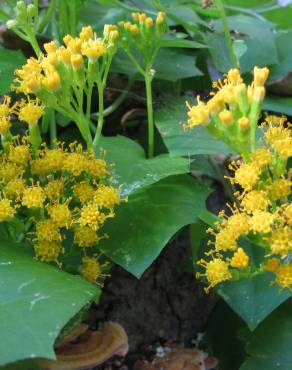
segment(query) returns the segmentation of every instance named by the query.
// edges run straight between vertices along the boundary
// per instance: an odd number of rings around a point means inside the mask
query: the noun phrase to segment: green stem
[[[92,64],[89,60],[88,65],[88,87],[86,95],[87,100],[86,107],[86,116],[88,120],[90,119],[91,105],[92,94],[94,82],[93,73],[93,62]]]
[[[132,77],[129,81],[126,88],[114,102],[109,106],[105,109],[104,108],[103,116],[106,117],[115,111],[122,103],[126,98],[134,81],[134,77]],[[91,114],[91,119],[97,121],[98,119],[99,114],[98,112]]]
[[[56,4],[56,0],[51,0],[48,7],[46,12],[45,14],[40,21],[38,27],[38,32],[41,33],[42,33],[48,24],[51,19],[52,19]]]
[[[140,74],[145,77],[145,72],[144,70],[137,61],[136,59],[128,49],[124,49],[124,50],[131,61],[135,66]]]
[[[93,146],[96,150],[102,131],[104,115],[104,97],[103,99],[104,90],[103,85],[100,80],[97,84],[98,90],[98,98],[99,106],[98,123],[94,139],[93,144]]]
[[[26,31],[29,42],[31,45],[37,57],[38,56],[39,56],[41,52],[41,50],[40,48],[34,32],[35,31],[28,30]]]
[[[231,38],[229,30],[228,22],[227,18],[223,4],[221,0],[215,0],[215,3],[218,9],[223,25],[224,32],[227,46],[229,54],[231,64],[233,68],[238,68],[238,65],[236,57],[233,50]]]
[[[153,77],[150,73],[150,69],[148,69],[148,71],[145,76],[146,95],[147,103],[148,126],[148,157],[151,158],[154,156],[154,126],[153,111],[152,90],[152,81]]]
[[[49,128],[50,136],[50,143],[52,148],[54,148],[56,145],[57,135],[57,131],[55,115],[55,111],[53,110],[51,110],[50,115],[50,124]]]
[[[39,126],[37,125],[30,125],[29,128],[29,140],[34,150],[38,149],[42,142],[42,139],[40,133]]]

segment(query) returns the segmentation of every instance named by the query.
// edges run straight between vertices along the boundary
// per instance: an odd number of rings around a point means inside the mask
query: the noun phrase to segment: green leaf
[[[182,174],[189,172],[190,164],[190,160],[182,158],[170,158],[168,154],[159,155],[151,159],[146,159],[143,148],[135,142],[123,136],[118,136],[114,137],[101,137],[99,147],[106,150],[106,156],[105,158],[108,164],[112,164],[111,173],[114,185],[122,185],[121,192],[124,197],[144,187],[159,181],[160,180],[171,175]]]
[[[232,150],[227,147],[223,142],[213,139],[212,137],[204,127],[199,126],[193,129],[184,131],[181,124],[187,121],[187,110],[185,107],[185,100],[181,99],[169,98],[164,100],[165,106],[163,109],[159,110],[155,113],[155,123],[171,156],[188,156],[202,154],[226,154],[231,152]]]
[[[181,49],[161,48],[154,64],[153,68],[155,71],[155,79],[159,79],[169,81],[178,81],[176,80],[197,76],[201,76],[202,72],[196,67],[196,57],[192,54],[187,53],[185,50]],[[129,76],[133,76],[138,73],[136,69],[124,52],[118,52],[113,60],[111,71],[125,74]],[[143,76],[138,76],[138,79],[143,79]]]
[[[245,358],[244,343],[239,337],[238,332],[245,326],[243,322],[230,308],[222,299],[217,304],[208,321],[206,332],[206,338],[204,335],[204,341],[206,341],[208,347],[211,346],[211,352],[219,361],[219,368],[223,370],[234,370],[239,368]]]
[[[196,62],[196,58],[193,53],[189,54],[178,49],[175,50],[163,48],[161,49],[155,62],[153,67],[156,72],[155,77],[156,78],[169,81],[177,81],[180,79],[203,75],[201,71],[195,66]]]
[[[279,62],[276,44],[276,38],[271,23],[264,20],[241,14],[237,15],[228,17],[229,28],[237,33],[240,33],[242,38],[245,42],[247,49],[246,53],[241,57],[241,70],[243,73],[252,70],[254,66],[265,66]],[[225,39],[223,33],[221,18],[220,20],[215,21],[215,28],[216,32],[212,34],[207,34],[205,42],[210,45],[210,52],[216,68],[222,72],[226,72],[231,66],[229,60]]]
[[[128,202],[123,204],[118,207],[115,217],[105,226],[104,230],[111,238],[103,240],[100,244],[102,251],[113,261],[134,275],[140,277],[143,273],[157,257],[170,239],[180,228],[197,220],[197,215],[205,209],[205,200],[210,191],[204,184],[188,175],[179,175],[164,179],[157,183],[152,185],[129,196]]]
[[[5,49],[0,49],[0,94],[4,94],[10,92],[10,87],[13,81],[15,69],[20,68],[27,61],[23,55],[20,51],[16,51]]]
[[[273,275],[269,273],[265,273],[256,276],[250,279],[241,279],[237,281],[232,281],[221,284],[217,291],[218,293],[226,302],[247,324],[250,330],[254,330],[270,313],[291,296],[290,292],[286,290],[281,292],[279,286],[275,285],[270,285],[273,279]]]
[[[270,94],[265,98],[264,102],[264,106],[263,106],[265,110],[269,110],[273,112],[277,112],[282,113],[288,115],[292,115],[292,98],[288,97],[282,97]]]
[[[208,48],[208,45],[203,44],[193,40],[189,40],[183,39],[167,35],[161,42],[161,47],[168,48]]]
[[[261,14],[262,15],[267,19],[278,25],[276,26],[280,29],[290,29],[291,27],[292,7],[291,3],[285,7],[281,6],[277,6],[275,5],[271,7],[268,7],[267,11],[263,10]]]
[[[35,261],[30,255],[24,254],[20,245],[14,246],[2,239],[0,246],[0,329],[2,336],[0,343],[0,366],[17,360],[41,357],[55,359],[53,347],[54,342],[63,326],[87,303],[101,293],[98,288],[79,277],[71,275],[47,264]]]
[[[292,369],[292,354],[291,350],[292,336],[292,308],[291,301],[284,304],[278,309],[251,334],[247,341],[246,350],[249,356],[239,370],[256,370],[260,369],[269,370],[288,370]]]
[[[270,71],[269,82],[282,78],[290,72],[292,71],[292,49],[291,45],[292,31],[287,31],[289,32],[277,33],[277,39],[276,39],[279,58],[279,63],[275,64],[270,67]]]

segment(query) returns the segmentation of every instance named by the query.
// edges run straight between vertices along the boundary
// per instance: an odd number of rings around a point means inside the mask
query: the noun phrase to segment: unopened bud
[[[254,89],[253,99],[257,101],[262,101],[264,99],[265,95],[265,88],[262,86],[255,86]]]
[[[145,21],[145,24],[147,28],[152,28],[154,24],[153,19],[149,17],[147,17]]]
[[[234,68],[235,69],[230,69],[227,75],[228,82],[229,82],[233,85],[237,85],[242,83],[242,79],[240,73],[238,69]]]
[[[225,109],[219,113],[219,117],[222,123],[223,123],[227,126],[229,126],[231,125],[233,121],[233,117],[232,112],[228,111],[230,110]]]
[[[246,117],[240,117],[242,118],[238,119],[238,125],[240,129],[244,131],[249,129],[250,127],[249,119]]]
[[[263,86],[265,83],[268,77],[269,73],[269,69],[265,67],[266,68],[262,68],[254,67],[254,86]]]
[[[166,16],[164,12],[158,12],[156,20],[156,24],[159,25],[163,24],[165,20],[165,16]]]
[[[37,13],[37,9],[35,5],[33,4],[29,4],[27,7],[27,15],[30,17],[35,17]]]
[[[71,57],[71,63],[72,67],[76,69],[80,69],[83,65],[83,59],[82,55],[78,54],[72,54]]]
[[[12,29],[14,28],[18,25],[18,21],[16,20],[10,19],[12,20],[8,20],[6,24],[6,25],[8,29]]]
[[[47,76],[43,78],[42,83],[42,84],[46,89],[50,91],[55,92],[60,89],[61,85],[61,81],[58,72],[54,71],[51,71],[51,72],[47,74]]]
[[[24,1],[18,1],[16,5],[17,10],[22,11],[20,12],[25,12],[26,10],[26,5]]]
[[[57,46],[55,42],[54,41],[50,41],[52,42],[46,43],[43,45],[45,50],[48,54],[51,53],[52,53],[56,52],[57,48]]]

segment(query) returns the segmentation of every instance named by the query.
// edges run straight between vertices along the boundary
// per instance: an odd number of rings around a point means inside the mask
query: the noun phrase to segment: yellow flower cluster
[[[237,204],[230,208],[231,213],[228,217],[223,210],[219,215],[220,221],[215,224],[215,228],[207,230],[214,238],[208,242],[212,246],[210,251],[205,256],[212,256],[211,260],[202,260],[198,263],[206,270],[204,275],[208,282],[208,288],[213,287],[221,282],[240,276],[245,276],[256,271],[273,271],[276,277],[275,281],[283,288],[292,289],[292,264],[285,261],[292,251],[292,206],[289,202],[291,195],[291,173],[287,169],[287,158],[292,155],[292,144],[286,147],[285,144],[291,140],[291,132],[288,128],[289,124],[285,127],[282,119],[268,116],[262,125],[264,129],[265,145],[252,153],[249,159],[243,162],[237,161],[231,163],[230,170],[234,171],[234,176],[228,179],[234,184],[240,187],[241,191],[236,192]],[[247,238],[254,243],[265,249],[265,257],[261,266],[251,265],[248,253],[240,244],[239,238]]]
[[[101,229],[107,219],[114,217],[115,208],[120,204],[120,198],[119,191],[110,184],[108,168],[104,160],[95,157],[91,151],[83,151],[81,144],[73,143],[67,149],[63,143],[56,143],[55,149],[49,149],[44,143],[39,150],[32,150],[27,138],[14,137],[6,149],[0,153],[0,191],[2,195],[0,201],[0,222],[9,222],[15,217],[28,225],[27,237],[32,243],[36,258],[45,262],[66,262],[66,239],[72,239],[70,253],[83,259],[83,266],[81,270],[86,278],[92,281],[102,276],[101,268],[94,255],[90,256],[88,253],[99,241],[104,236],[100,235]]]
[[[118,24],[121,35],[121,40],[123,47],[125,51],[130,50],[133,45],[138,49],[142,56],[146,64],[152,57],[156,55],[159,48],[159,43],[161,38],[167,29],[166,20],[166,15],[162,12],[158,12],[155,21],[145,13],[139,13],[135,12],[131,14],[132,18],[132,22],[126,22],[122,21]]]
[[[11,115],[13,114],[18,116],[18,120],[24,121],[28,124],[30,128],[36,126],[40,118],[44,115],[45,111],[45,107],[38,98],[33,99],[29,96],[26,97],[26,99],[22,99],[11,105],[11,97],[7,96],[4,96],[3,101],[0,105],[0,133],[2,136],[4,142],[9,141],[11,136],[10,131],[11,125]],[[17,154],[18,159],[22,158],[23,162],[27,160],[27,155],[23,151],[27,150],[26,147],[19,146],[10,153],[11,156],[16,151],[22,151],[22,152]]]
[[[54,41],[44,44],[45,53],[40,56],[38,60],[32,57],[28,59],[26,64],[22,68],[15,71],[17,86],[17,90],[26,94],[32,93],[37,95],[41,98],[46,97],[46,94],[50,93],[51,99],[51,103],[54,104],[54,93],[64,91],[72,89],[72,79],[78,86],[81,82],[81,80],[86,78],[84,71],[84,76],[78,76],[73,72],[83,68],[85,64],[84,56],[93,64],[102,56],[112,52],[116,45],[116,41],[119,36],[116,26],[110,25],[105,25],[102,39],[98,38],[96,34],[92,29],[91,26],[83,27],[78,37],[73,37],[67,34],[63,40],[65,45],[58,47]]]
[[[182,126],[187,129],[200,125],[206,127],[211,134],[216,138],[220,138],[236,151],[241,154],[247,154],[255,144],[255,132],[262,104],[265,94],[265,89],[264,85],[268,77],[269,73],[269,69],[254,67],[254,77],[253,82],[249,85],[245,85],[238,69],[230,69],[223,81],[219,80],[212,84],[216,91],[211,93],[210,99],[206,102],[201,101],[199,95],[197,98],[197,105],[191,106],[187,103],[189,109],[188,116],[188,122]]]

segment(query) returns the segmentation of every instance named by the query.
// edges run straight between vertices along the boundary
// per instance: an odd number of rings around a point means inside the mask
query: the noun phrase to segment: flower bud
[[[20,12],[25,12],[26,10],[26,6],[25,2],[21,0],[22,1],[18,1],[16,5],[17,10],[22,11]]]
[[[82,55],[78,54],[72,54],[71,57],[71,63],[72,67],[76,69],[80,69],[83,65],[83,59]]]
[[[263,86],[265,83],[268,77],[269,73],[269,69],[265,67],[266,68],[262,68],[254,67],[254,86]]]
[[[134,11],[131,15],[133,20],[136,21],[140,20],[139,19],[139,13],[135,12]]]
[[[147,17],[145,21],[145,24],[147,28],[152,28],[154,24],[153,19],[151,17]]]
[[[246,117],[240,117],[242,118],[238,119],[238,125],[240,129],[244,131],[249,129],[250,127],[249,119]]]
[[[253,99],[257,101],[262,101],[264,99],[265,95],[265,88],[262,86],[255,86],[254,89]]]
[[[9,20],[6,22],[6,25],[8,29],[12,29],[17,26],[18,26],[18,21],[13,19]]]
[[[59,90],[61,86],[61,82],[59,74],[55,71],[52,71],[48,73],[46,77],[44,77],[42,81],[42,85],[48,90],[54,92],[58,91]]]
[[[27,7],[27,15],[30,17],[35,17],[37,15],[37,11],[38,11],[35,5],[33,4],[29,4]]]
[[[242,79],[240,73],[238,69],[234,68],[235,69],[230,69],[227,75],[228,82],[232,84],[233,85],[237,85],[242,83]]]
[[[219,117],[222,123],[223,123],[227,126],[229,126],[231,125],[233,121],[233,117],[232,112],[228,111],[230,110],[225,109],[219,113]]]
[[[70,50],[62,46],[57,50],[57,54],[60,61],[62,62],[67,66],[71,66],[71,56],[72,54]]]
[[[92,38],[93,38],[93,30],[91,26],[86,26],[88,27],[82,27],[82,29],[79,35],[80,39],[83,41],[87,41]]]
[[[158,25],[162,25],[164,23],[165,19],[165,13],[163,12],[158,12],[156,20],[156,24]]]
[[[52,42],[46,43],[43,45],[45,50],[48,54],[51,53],[55,53],[57,49],[57,46],[55,42],[54,41],[50,41]]]

